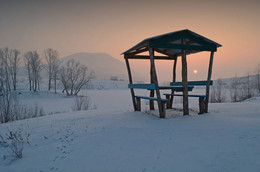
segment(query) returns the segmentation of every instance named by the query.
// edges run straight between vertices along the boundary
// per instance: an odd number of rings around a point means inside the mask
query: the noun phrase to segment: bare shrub
[[[90,102],[88,96],[77,96],[75,100],[74,98],[74,103],[72,107],[72,110],[75,111],[88,110],[90,107]]]
[[[22,158],[23,156],[23,147],[24,143],[28,143],[30,145],[29,139],[30,135],[31,134],[25,133],[23,136],[21,128],[20,130],[13,132],[14,131],[7,132],[9,133],[4,136],[0,135],[0,146],[7,147],[8,147],[10,151],[10,155],[16,158]]]
[[[231,102],[239,102],[241,99],[241,89],[239,88],[240,82],[239,84],[238,79],[236,76],[234,79],[233,77],[229,90],[230,90],[230,94]]]
[[[27,107],[23,105],[20,104],[18,99],[17,97],[17,93],[15,92],[5,92],[0,95],[0,123],[6,123],[10,121],[20,120],[23,119],[36,117],[45,115],[43,108],[38,106],[37,104],[31,107]]]
[[[225,85],[223,81],[219,79],[218,79],[216,84],[211,88],[210,97],[210,102],[213,103],[221,103],[225,101],[226,99],[226,91],[224,89],[224,85]]]
[[[0,97],[0,121],[1,123],[5,123],[11,121],[13,121],[15,119],[19,112],[19,102],[18,100],[15,92],[3,92]]]

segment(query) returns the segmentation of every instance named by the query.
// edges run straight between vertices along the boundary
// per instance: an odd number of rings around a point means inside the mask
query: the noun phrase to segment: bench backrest
[[[128,88],[143,89],[156,89],[156,85],[154,84],[128,84]]]
[[[188,84],[190,86],[206,86],[207,82],[208,81],[189,81]],[[173,86],[182,86],[182,82],[171,82],[170,85]],[[213,85],[213,81],[211,79],[210,84],[211,85]]]

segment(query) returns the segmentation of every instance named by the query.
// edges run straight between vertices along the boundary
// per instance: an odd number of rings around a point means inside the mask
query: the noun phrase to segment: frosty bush
[[[5,123],[9,121],[13,121],[16,117],[20,111],[20,108],[18,100],[15,92],[3,92],[0,97],[0,123]]]
[[[24,143],[28,143],[30,145],[29,139],[30,135],[31,134],[25,133],[23,136],[21,128],[19,130],[14,132],[12,131],[11,131],[3,137],[4,136],[0,135],[0,146],[7,147],[8,147],[10,151],[10,155],[16,158],[22,158],[23,156],[23,147]],[[6,155],[3,157],[6,158]]]
[[[212,87],[210,95],[210,102],[213,103],[220,103],[225,101],[226,99],[226,93],[224,89],[224,82],[223,84],[222,80],[218,79],[216,84]]]
[[[23,119],[36,117],[45,115],[45,114],[42,108],[40,108],[36,103],[35,105],[31,107],[27,107],[23,105],[20,104],[18,99],[17,97],[17,93],[15,92],[3,92],[0,96],[0,123],[6,123],[10,121],[20,120]]]
[[[74,103],[72,107],[72,110],[75,111],[88,110],[90,107],[90,102],[88,96],[77,96],[75,100],[74,98]]]

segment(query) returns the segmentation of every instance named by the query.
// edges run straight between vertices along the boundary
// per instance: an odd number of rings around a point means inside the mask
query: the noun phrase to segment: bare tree
[[[52,79],[54,79],[55,85],[55,93],[56,91],[56,78],[57,74],[58,58],[58,51],[56,50],[54,50],[50,48],[44,51],[45,59],[48,65],[47,67],[48,75],[49,75],[48,82],[48,88],[49,92],[51,88],[51,83]]]
[[[258,91],[259,93],[260,91],[260,64],[258,64],[256,71],[256,87]]]
[[[73,59],[71,60],[69,60],[65,65],[61,66],[60,73],[60,78],[62,83],[64,87],[64,90],[68,96],[71,95],[77,95],[82,87],[85,85],[93,78],[93,73],[87,74],[87,68],[86,66],[81,64]]]
[[[20,52],[18,50],[14,49],[13,51],[12,49],[13,55],[9,57],[9,71],[12,79],[13,89],[14,90],[16,90],[17,80],[17,76],[18,66],[20,61],[20,57],[19,56]]]
[[[29,86],[29,90],[32,91],[32,77],[31,64],[31,60],[32,52],[30,51],[24,54],[24,61],[28,76]]]
[[[232,80],[230,87],[230,92],[231,102],[237,102],[241,100],[241,92],[240,90],[242,89],[239,89],[239,84],[237,76],[235,76]]]
[[[4,79],[4,63],[2,57],[2,51],[0,51],[0,95],[4,90],[4,82],[5,84]]]
[[[54,87],[55,92],[56,94],[57,83],[58,77],[59,67],[60,65],[59,60],[56,64],[55,62],[53,73]]]
[[[2,86],[1,90],[10,91],[11,91],[11,79],[9,70],[9,66],[8,61],[10,55],[11,57],[11,52],[8,48],[4,48],[0,50],[1,69],[1,76],[2,74],[1,78],[2,82],[1,86]]]
[[[1,82],[5,82],[5,87],[6,85],[9,91],[11,90],[11,84],[13,88],[13,90],[16,90],[17,78],[17,72],[20,58],[19,57],[20,52],[19,51],[15,49],[4,48],[0,50],[0,63],[1,69],[0,73],[1,77]]]
[[[24,55],[24,59],[26,67],[27,73],[28,73],[28,77],[30,89],[30,91],[37,91],[37,88],[39,91],[40,77],[40,72],[42,68],[42,64],[39,56],[37,52],[35,51],[29,51]]]
[[[253,96],[252,92],[252,88],[250,76],[250,72],[248,71],[246,78],[245,87],[246,91],[247,89],[246,94],[246,99],[248,99],[252,97]]]

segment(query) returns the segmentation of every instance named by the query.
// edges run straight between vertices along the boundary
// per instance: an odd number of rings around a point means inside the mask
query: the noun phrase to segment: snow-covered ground
[[[209,109],[210,113],[202,115],[197,115],[198,99],[190,98],[191,116],[181,116],[181,112],[177,110],[167,110],[167,119],[161,119],[154,115],[145,113],[148,108],[147,103],[143,100],[142,112],[134,112],[132,107],[129,90],[125,89],[109,90],[93,90],[87,90],[87,94],[95,108],[87,111],[71,112],[71,106],[75,98],[67,98],[62,95],[56,95],[45,93],[38,95],[32,95],[23,92],[20,96],[22,104],[37,104],[42,107],[46,113],[57,112],[57,114],[0,124],[0,134],[3,136],[10,131],[19,131],[23,134],[30,134],[29,140],[30,144],[24,143],[23,158],[17,159],[11,158],[9,148],[0,146],[0,171],[6,172],[27,171],[43,172],[48,171],[139,171],[243,171],[260,171],[260,97],[245,102],[236,103],[210,104]],[[178,109],[182,107],[181,101],[176,100],[175,105]],[[138,94],[147,94],[140,90]],[[151,113],[156,114],[157,111]]]

